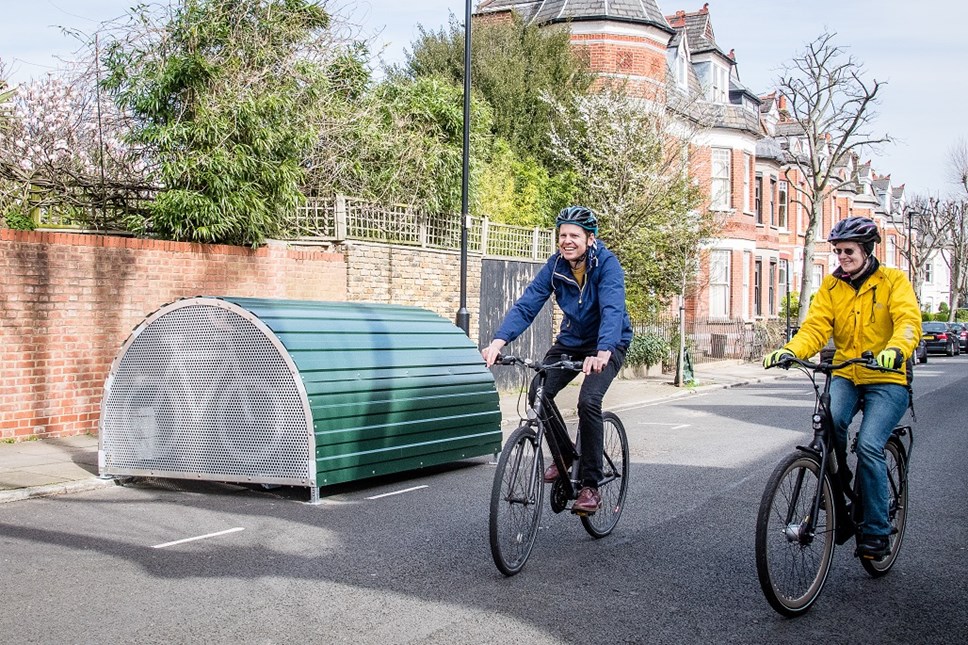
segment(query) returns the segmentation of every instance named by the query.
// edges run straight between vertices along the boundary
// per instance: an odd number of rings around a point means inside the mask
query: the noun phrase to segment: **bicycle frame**
[[[554,462],[560,473],[570,472],[565,458],[571,462],[572,477],[567,478],[570,484],[569,497],[573,498],[577,496],[576,480],[574,476],[579,466],[580,455],[567,434],[567,427],[555,402],[544,395],[544,387],[548,369],[553,369],[553,366],[538,368],[533,382],[534,402],[530,404],[527,412],[528,423],[535,427],[537,445],[541,446],[543,440],[547,441]],[[539,462],[535,461],[528,488],[529,498],[533,498],[536,478],[544,475],[537,472]]]
[[[815,379],[811,379],[816,396],[815,410],[812,416],[814,435],[810,444],[806,446],[798,445],[798,449],[815,455],[820,463],[820,473],[830,473],[829,480],[833,488],[838,517],[846,517],[845,494],[853,500],[853,492],[842,484],[850,480],[851,474],[846,462],[846,457],[837,455],[831,460],[833,441],[833,421],[830,409],[830,387],[833,370],[824,370],[825,379],[822,392]],[[812,540],[814,533],[814,523],[820,515],[823,487],[819,485],[813,501],[812,512],[804,529]],[[791,502],[789,514],[786,520],[788,526],[792,521],[796,498]],[[796,486],[796,494],[799,495],[802,483],[802,472]]]

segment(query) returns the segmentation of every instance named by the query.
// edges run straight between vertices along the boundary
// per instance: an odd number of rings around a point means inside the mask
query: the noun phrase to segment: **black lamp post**
[[[471,54],[471,26],[472,0],[465,0],[464,59],[463,114],[462,177],[461,216],[460,271],[460,306],[456,315],[456,323],[469,337],[470,321],[470,315],[467,306],[467,268],[469,211],[468,204],[470,125]]]

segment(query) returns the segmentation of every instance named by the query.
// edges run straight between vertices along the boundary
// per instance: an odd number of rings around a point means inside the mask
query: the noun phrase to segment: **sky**
[[[963,0],[928,0],[918,3],[899,0],[709,0],[709,7],[717,41],[722,51],[734,50],[742,83],[760,96],[773,90],[780,67],[804,49],[805,45],[826,31],[836,33],[836,43],[846,47],[851,55],[863,63],[869,78],[886,81],[874,126],[875,133],[889,135],[895,142],[864,154],[878,174],[890,174],[894,185],[905,184],[907,194],[949,195],[955,188],[946,177],[947,156],[952,145],[968,136],[968,121],[961,116],[968,99],[965,69],[968,64],[968,41],[962,34],[968,19],[968,3]],[[0,0],[0,54],[10,81],[19,84],[57,70],[59,57],[70,57],[78,43],[63,35],[61,27],[92,34],[101,22],[123,16],[134,0]],[[370,42],[376,62],[400,63],[419,33],[418,24],[430,30],[446,25],[452,12],[462,21],[466,4],[452,0],[336,0],[328,4]],[[659,8],[668,16],[680,9],[692,12],[701,8],[705,0],[658,0]]]

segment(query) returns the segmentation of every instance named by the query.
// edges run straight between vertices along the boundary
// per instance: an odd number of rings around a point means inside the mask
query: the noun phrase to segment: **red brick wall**
[[[711,201],[711,176],[712,150],[710,146],[690,144],[689,149],[689,176],[696,182],[700,189],[702,196],[702,201],[699,208],[705,209],[709,208]]]
[[[251,296],[294,299],[347,300],[347,270],[342,254],[291,249],[277,243],[255,250],[227,246],[205,245],[79,234],[26,232],[0,229],[0,272],[4,276],[0,293],[0,438],[53,437],[96,432],[103,386],[112,360],[134,326],[159,307],[178,298],[199,295]]]
[[[590,70],[595,74],[608,76],[612,75],[629,76],[627,88],[633,94],[652,99],[664,92],[665,83],[668,66],[664,48],[660,48],[658,44],[646,38],[627,35],[571,34],[571,43],[576,53],[587,61]]]

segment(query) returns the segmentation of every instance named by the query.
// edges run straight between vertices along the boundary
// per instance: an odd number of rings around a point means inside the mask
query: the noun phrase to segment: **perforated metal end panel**
[[[102,401],[100,436],[100,473],[105,476],[142,475],[222,481],[289,484],[315,487],[314,443],[311,417],[304,386],[288,353],[271,330],[247,310],[218,298],[191,298],[172,303],[155,312],[134,330],[114,361]]]

